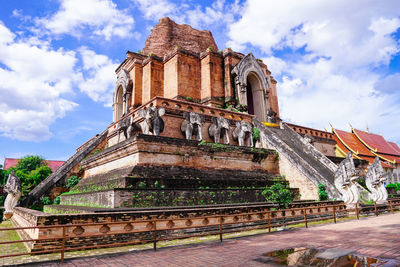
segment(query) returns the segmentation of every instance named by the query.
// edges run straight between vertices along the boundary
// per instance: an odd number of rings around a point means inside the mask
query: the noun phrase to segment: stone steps
[[[259,129],[265,133],[266,139],[268,145],[279,152],[280,156],[287,158],[290,163],[302,173],[316,186],[320,183],[324,184],[326,186],[326,190],[330,198],[337,198],[339,195],[334,185],[334,174],[335,166],[333,162],[332,162],[310,144],[306,144],[297,133],[296,133],[284,123],[282,128],[266,127],[258,120],[256,118],[253,122]]]

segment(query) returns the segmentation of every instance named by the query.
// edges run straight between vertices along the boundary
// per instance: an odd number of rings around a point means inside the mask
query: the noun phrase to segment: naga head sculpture
[[[4,210],[5,208],[4,217],[6,219],[8,219],[12,217],[14,208],[17,206],[19,199],[21,196],[21,182],[18,176],[15,175],[14,170],[11,170],[6,183],[4,186],[4,191],[8,193],[4,203]]]
[[[16,195],[17,193],[21,191],[21,182],[18,176],[16,176],[14,170],[11,170],[6,183],[4,186],[4,191],[10,194]]]
[[[373,163],[368,169],[366,176],[366,185],[370,192],[370,198],[374,201],[380,202],[384,202],[388,199],[388,194],[384,184],[387,178],[386,179],[387,174],[386,174],[378,157],[376,157]]]
[[[335,178],[334,182],[336,189],[341,193],[342,199],[346,203],[358,203],[359,199],[359,190],[357,186],[357,182],[355,181],[358,177],[358,173],[355,167],[353,159],[351,153],[349,152],[346,157],[339,165],[335,174]]]
[[[368,169],[367,174],[367,178],[374,187],[378,187],[382,182],[386,181],[387,177],[386,179],[387,174],[386,174],[378,157],[376,157],[373,163]]]

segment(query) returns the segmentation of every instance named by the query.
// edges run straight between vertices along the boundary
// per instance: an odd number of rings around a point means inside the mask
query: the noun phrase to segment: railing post
[[[156,246],[157,240],[157,234],[156,221],[157,220],[153,219],[153,248],[155,252],[157,248]]]
[[[337,223],[336,218],[336,214],[335,209],[336,211],[336,206],[333,206],[333,215],[334,223]]]
[[[220,241],[221,243],[223,239],[222,232],[222,217],[220,214],[219,221],[219,231]]]
[[[358,204],[357,202],[355,206],[356,211],[356,215],[358,221],[359,219],[359,211]]]
[[[267,214],[268,226],[268,232],[271,232],[271,213],[269,210]]]
[[[65,226],[63,226],[62,229],[62,240],[61,255],[61,263],[65,262],[64,261],[65,244],[66,231]]]
[[[305,207],[303,210],[304,213],[305,227],[308,228],[307,218],[306,209]]]
[[[391,212],[394,213],[392,202],[392,200],[389,200],[390,208]]]
[[[377,205],[376,206],[376,201],[374,201],[374,205],[375,215],[378,216]]]

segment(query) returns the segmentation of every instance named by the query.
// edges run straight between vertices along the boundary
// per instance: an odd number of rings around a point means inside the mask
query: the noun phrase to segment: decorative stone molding
[[[353,204],[353,205],[358,203],[360,199],[360,195],[359,188],[355,180],[359,177],[355,167],[353,159],[350,151],[346,157],[339,165],[335,174],[335,185],[337,189],[340,193],[343,201],[347,204]]]
[[[229,139],[229,122],[228,120],[221,117],[212,117],[212,124],[208,127],[209,136],[214,138],[214,143],[219,143],[220,141],[221,136],[224,144],[229,144],[230,140]]]
[[[184,133],[187,140],[191,140],[193,135],[195,135],[195,140],[200,141],[202,140],[202,125],[204,121],[204,116],[193,112],[184,112],[183,116],[184,116],[185,119],[181,124],[180,128],[183,134]]]
[[[373,163],[368,169],[366,176],[366,185],[370,192],[371,192],[370,197],[371,197],[373,201],[375,201],[379,203],[383,203],[387,201],[388,195],[387,191],[385,187],[384,183],[387,179],[386,174],[378,157],[376,157]]]
[[[14,208],[16,207],[21,196],[21,182],[18,176],[15,175],[14,170],[11,170],[11,172],[8,177],[6,184],[4,186],[4,191],[8,193],[8,194],[5,200],[4,205],[5,212],[4,213],[4,218],[7,219],[11,218],[13,215]]]

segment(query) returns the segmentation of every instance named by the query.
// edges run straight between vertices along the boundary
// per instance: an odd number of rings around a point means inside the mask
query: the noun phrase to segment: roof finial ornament
[[[366,125],[366,130],[369,134],[369,131],[368,122]]]

